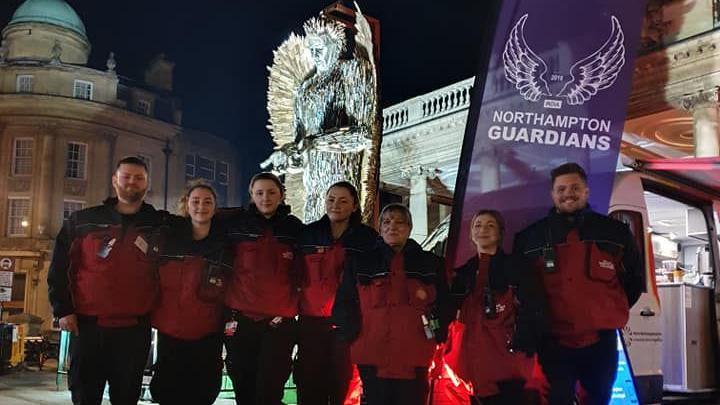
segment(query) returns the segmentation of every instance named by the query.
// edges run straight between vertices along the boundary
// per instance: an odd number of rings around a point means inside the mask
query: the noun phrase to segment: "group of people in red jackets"
[[[626,226],[588,210],[586,177],[580,166],[564,165],[553,171],[553,209],[548,217],[518,235],[513,253],[503,254],[504,220],[497,210],[481,210],[472,217],[470,236],[477,254],[447,277],[442,260],[411,239],[412,217],[406,205],[388,204],[379,215],[379,233],[362,223],[358,192],[349,182],[337,182],[326,191],[324,217],[306,226],[289,212],[282,182],[272,173],[255,174],[249,185],[251,201],[247,209],[218,209],[214,189],[205,183],[192,183],[183,196],[179,216],[157,211],[143,201],[147,188],[147,168],[141,159],[131,157],[120,160],[111,181],[117,196],[99,206],[73,213],[58,236],[48,278],[51,305],[62,329],[72,332],[70,387],[74,404],[100,404],[107,382],[112,404],[137,404],[150,343],[150,327],[158,330],[157,358],[150,387],[154,399],[161,404],[212,404],[219,394],[224,360],[239,405],[281,405],[287,379],[292,371],[300,405],[350,404],[354,374],[362,380],[363,404],[423,405],[429,403],[429,369],[434,360],[443,362],[472,386],[472,402],[486,404],[532,404],[526,389],[536,352],[549,386],[544,399],[551,404],[572,404],[578,380],[593,404],[607,403],[617,357],[609,337],[627,321],[627,311],[639,294],[638,257]]]

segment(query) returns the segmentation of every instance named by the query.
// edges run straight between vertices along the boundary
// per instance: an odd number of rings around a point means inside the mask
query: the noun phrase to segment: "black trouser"
[[[528,392],[524,388],[526,381],[522,380],[510,380],[506,381],[501,381],[497,383],[499,393],[488,397],[481,397],[475,396],[471,397],[471,405],[518,405],[531,404],[535,403],[531,398]]]
[[[296,322],[292,319],[284,318],[282,322],[275,326],[270,326],[270,319],[256,321],[236,313],[233,317],[238,323],[236,333],[232,337],[225,336],[224,340],[227,352],[226,363],[228,373],[233,383],[236,403],[240,405],[280,405],[284,394],[284,386],[290,374],[292,359],[292,351],[296,338]]]
[[[373,366],[362,365],[358,365],[358,369],[363,386],[363,395],[367,405],[426,405],[427,403],[429,392],[427,369],[421,368],[416,368],[416,377],[413,379],[397,379],[381,378],[377,377],[377,368]]]
[[[101,405],[106,381],[109,385],[110,399],[113,405],[136,405],[139,399],[144,371],[150,347],[150,326],[147,318],[142,318],[137,325],[126,327],[99,327],[94,318],[78,316],[79,335],[71,338],[72,354],[69,373],[69,382],[73,403],[77,405]]]
[[[578,380],[588,396],[584,403],[594,405],[607,405],[610,399],[617,369],[618,361],[616,334],[615,330],[599,332],[600,340],[590,346],[578,349],[565,347],[553,342],[545,342],[538,353],[538,359],[549,384],[548,399],[549,405],[563,405],[572,404],[576,395],[575,388]]]
[[[353,373],[353,367],[350,357],[349,344],[340,340],[332,326],[329,318],[300,316],[298,332],[298,356],[294,371],[295,381],[298,392],[298,400],[300,405],[343,405]]]
[[[220,335],[211,335],[197,340],[187,341],[178,339],[158,332],[157,360],[150,387],[153,399],[163,405],[185,404],[210,405],[214,403],[221,389],[222,369],[222,339]]]

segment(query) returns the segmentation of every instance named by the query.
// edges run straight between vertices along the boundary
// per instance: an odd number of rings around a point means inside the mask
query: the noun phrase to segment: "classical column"
[[[429,206],[428,195],[428,179],[434,178],[439,170],[421,166],[414,166],[402,170],[402,177],[409,179],[410,183],[409,208],[413,219],[413,227],[410,237],[420,243],[428,236],[428,210]]]
[[[715,157],[720,156],[720,136],[718,132],[718,124],[720,116],[717,104],[713,103],[712,105],[705,104],[697,106],[693,111],[694,127],[694,148],[696,157]]]
[[[715,157],[720,156],[720,134],[718,131],[718,123],[720,120],[720,112],[718,109],[718,89],[714,88],[709,90],[686,96],[682,100],[681,107],[685,110],[692,113],[694,122],[694,151],[695,157]]]

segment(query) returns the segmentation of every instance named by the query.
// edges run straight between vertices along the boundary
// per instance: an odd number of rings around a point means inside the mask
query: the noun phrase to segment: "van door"
[[[647,302],[640,302],[632,309],[628,332],[633,333],[630,355],[639,382],[644,379],[648,363],[644,357],[660,358],[664,389],[671,391],[690,393],[707,391],[717,388],[718,350],[718,309],[716,301],[718,261],[717,216],[720,206],[720,158],[690,159],[661,159],[632,162],[634,172],[619,173],[613,197],[615,206],[612,211],[635,206],[644,209],[646,270],[648,295],[654,296],[662,310],[655,318],[661,322],[661,353],[653,352],[657,348],[635,337],[637,325]]]
[[[651,236],[649,232],[649,220],[640,173],[633,172],[621,172],[616,174],[609,210],[611,216],[627,224],[633,234],[642,258],[645,272],[645,288],[639,300],[631,309],[628,323],[622,331],[633,371],[640,402],[647,404],[662,402],[663,384],[663,376],[661,360],[662,342],[661,307],[654,275]]]

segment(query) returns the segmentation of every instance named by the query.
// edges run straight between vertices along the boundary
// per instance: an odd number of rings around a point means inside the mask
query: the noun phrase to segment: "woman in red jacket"
[[[390,204],[383,209],[380,218],[381,238],[371,250],[348,261],[333,312],[341,336],[352,342],[351,355],[359,370],[363,385],[364,395],[368,405],[425,405],[428,397],[428,371],[437,343],[445,339],[444,315],[447,307],[447,288],[440,258],[423,250],[417,242],[409,238],[412,227],[412,219],[408,208],[399,204]]]
[[[347,257],[362,254],[373,246],[378,234],[371,228],[362,224],[358,192],[352,184],[344,181],[333,184],[328,190],[325,199],[326,214],[319,220],[307,225],[302,232],[299,244],[302,258],[298,352],[294,375],[298,390],[299,403],[303,405],[342,405],[345,401],[353,372],[348,343],[339,339],[331,319],[332,309]]]
[[[476,249],[476,254],[461,267],[455,270],[450,289],[457,311],[457,326],[462,328],[463,334],[452,335],[449,343],[451,350],[446,356],[446,362],[462,378],[473,385],[473,403],[513,405],[525,404],[524,386],[531,376],[533,365],[533,354],[539,330],[533,328],[537,321],[518,322],[521,305],[529,312],[538,312],[529,300],[532,295],[526,292],[532,287],[529,283],[519,283],[516,274],[521,273],[521,262],[504,254],[501,247],[504,228],[504,222],[500,212],[493,210],[481,210],[473,216],[471,222],[470,237]]]
[[[244,405],[280,405],[284,392],[284,385],[290,373],[292,350],[296,340],[296,323],[295,318],[298,313],[296,262],[296,243],[302,227],[300,220],[290,214],[290,207],[283,204],[284,192],[282,184],[276,176],[270,173],[261,173],[252,177],[249,188],[252,201],[247,211],[234,213],[224,220],[225,231],[235,253],[232,275],[225,299],[226,312],[224,334],[227,353],[226,362],[228,373],[233,383],[236,403]]]
[[[213,404],[220,390],[222,366],[222,339],[220,334],[222,323],[223,293],[227,275],[231,269],[232,259],[221,235],[212,221],[216,207],[216,195],[211,186],[199,182],[190,186],[181,201],[181,217],[176,217],[170,228],[170,236],[161,253],[159,300],[151,315],[152,326],[158,330],[158,356],[151,384],[151,392],[157,403],[170,405],[183,403],[202,405]]]

